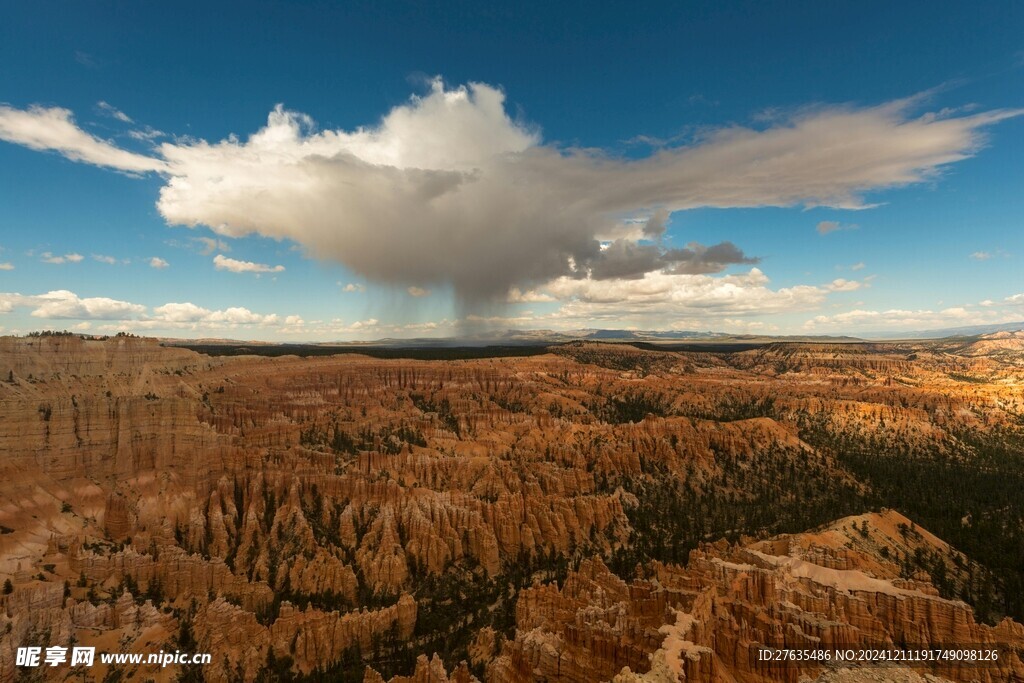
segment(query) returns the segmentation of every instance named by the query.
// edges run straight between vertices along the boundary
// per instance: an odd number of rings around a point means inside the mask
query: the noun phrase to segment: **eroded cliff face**
[[[964,681],[1012,681],[1024,675],[1024,626],[1008,619],[994,627],[976,623],[972,609],[962,601],[943,599],[928,581],[899,579],[899,564],[889,558],[935,543],[937,551],[948,552],[949,548],[935,539],[898,532],[911,522],[894,511],[844,519],[825,531],[731,545],[722,541],[693,551],[686,566],[655,563],[645,569],[647,576],[627,582],[614,575],[600,560],[585,560],[560,586],[540,585],[522,591],[516,613],[516,635],[487,663],[487,681],[555,680],[636,683],[643,681],[796,681],[821,675],[827,680],[880,680],[876,667],[861,667],[863,679],[839,665],[769,663],[757,655],[760,645],[795,649],[929,647],[944,644],[999,649],[1000,660],[986,665],[949,661],[919,667],[912,675]]]
[[[214,359],[145,339],[0,338],[0,575],[12,583],[0,622],[0,680],[13,677],[16,646],[75,642],[117,652],[189,649],[213,654],[205,679],[251,681],[273,669],[306,675],[404,681],[631,680],[629,676],[756,680],[815,671],[767,671],[748,660],[749,644],[770,636],[830,639],[1020,637],[1020,625],[978,626],[968,606],[938,595],[976,592],[982,568],[895,513],[867,517],[868,535],[844,522],[812,534],[730,544],[707,544],[725,535],[800,528],[867,507],[867,487],[837,461],[834,453],[805,440],[807,433],[878,434],[917,449],[956,454],[958,430],[1013,426],[1022,400],[1016,357],[925,349],[769,349],[732,356],[654,352],[585,344],[560,347],[554,355],[469,361],[376,360],[359,356]],[[871,578],[870,589],[852,591],[812,567]],[[1007,680],[1021,671],[1009,661],[983,680]],[[141,668],[137,675],[167,681],[181,672]],[[942,670],[952,680],[972,680],[966,671]],[[941,586],[928,586],[941,563]]]

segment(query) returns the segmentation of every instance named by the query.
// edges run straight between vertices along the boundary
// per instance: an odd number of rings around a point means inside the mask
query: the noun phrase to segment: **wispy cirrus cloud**
[[[103,140],[81,129],[75,122],[71,111],[63,108],[34,106],[24,110],[16,109],[6,105],[0,105],[0,139],[19,144],[39,151],[55,151],[72,160],[133,173],[141,173],[167,170],[166,163],[158,159],[125,150],[111,142]]]
[[[133,119],[123,112],[105,101],[99,101],[96,106],[98,111],[104,115],[122,122],[125,123],[133,123]]]
[[[80,50],[74,50],[74,58],[77,63],[88,68],[93,69],[99,68],[100,62],[95,56],[87,52]]]
[[[131,139],[142,142],[151,143],[160,137],[164,137],[167,135],[163,131],[153,128],[147,125],[140,128],[128,130],[127,134]]]

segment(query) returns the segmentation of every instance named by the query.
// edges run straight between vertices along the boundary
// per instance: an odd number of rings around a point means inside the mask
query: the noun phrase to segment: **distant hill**
[[[1015,331],[1024,330],[1024,321],[1004,323],[955,327],[913,331],[885,331],[865,333],[861,336],[866,338],[877,339],[913,339],[940,338],[960,336],[968,337],[1007,331]]]

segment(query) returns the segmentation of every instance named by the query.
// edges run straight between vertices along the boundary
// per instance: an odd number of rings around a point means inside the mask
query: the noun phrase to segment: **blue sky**
[[[0,333],[56,328],[187,337],[312,340],[451,335],[482,327],[687,329],[800,334],[852,333],[1024,320],[1024,197],[1024,8],[1018,3],[737,3],[517,3],[515,7],[414,3],[39,3],[10,5],[0,34]]]

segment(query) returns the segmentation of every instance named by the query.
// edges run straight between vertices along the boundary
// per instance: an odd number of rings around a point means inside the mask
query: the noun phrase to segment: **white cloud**
[[[23,295],[15,293],[0,293],[0,311],[11,312],[16,307],[32,308],[30,315],[37,318],[60,319],[103,319],[107,320],[131,318],[143,314],[146,310],[145,306],[128,302],[102,297],[83,298],[72,292],[65,290],[56,290],[36,295]]]
[[[925,309],[898,309],[876,310],[860,308],[828,316],[820,315],[808,320],[804,325],[805,330],[853,331],[858,329],[876,332],[888,330],[919,330],[1009,321],[1014,316],[989,308],[980,310],[972,306],[955,306],[936,311]],[[979,305],[984,306],[991,303],[982,301]]]
[[[148,262],[150,267],[157,269],[166,269],[169,265],[168,261],[162,258],[154,256],[150,258]]]
[[[445,320],[446,321],[437,322],[431,321],[419,323],[408,323],[402,326],[403,331],[430,332],[437,330],[442,327],[449,327],[451,326],[449,321]]]
[[[112,265],[117,263],[117,259],[111,256],[96,254],[92,255],[93,260],[98,262],[107,264]]]
[[[361,293],[366,291],[365,285],[358,283],[347,283],[342,287],[342,291],[349,293]],[[338,286],[342,285],[339,281]]]
[[[768,287],[769,280],[759,268],[752,268],[748,273],[723,276],[658,272],[649,273],[642,278],[626,280],[605,280],[560,278],[543,287],[545,292],[564,302],[561,308],[549,316],[560,323],[572,321],[585,325],[590,321],[609,321],[620,327],[623,321],[633,321],[648,329],[664,326],[666,320],[688,317],[702,320],[756,316],[813,309],[824,301],[829,291],[826,287],[802,285],[774,290]]]
[[[84,258],[81,254],[75,253],[70,253],[63,255],[55,255],[48,251],[40,253],[40,260],[45,263],[58,265],[66,263],[76,263],[81,262]]]
[[[32,317],[55,319],[121,319],[144,313],[146,308],[141,305],[103,297],[81,298],[69,291],[63,290],[48,293],[39,297],[42,300],[37,308],[31,312]]]
[[[283,272],[286,268],[282,265],[273,266],[247,261],[243,261],[234,259],[218,254],[213,260],[216,269],[237,273],[270,273]]]
[[[830,283],[826,288],[830,291],[837,292],[846,292],[855,291],[865,286],[864,283],[854,280],[848,280],[844,278],[837,278]]]
[[[419,298],[429,296],[431,292],[429,289],[427,289],[415,286],[411,286],[407,288],[408,294],[413,297]]]
[[[134,173],[167,170],[166,164],[161,160],[123,150],[112,143],[98,138],[84,131],[75,124],[71,110],[56,107],[48,108],[36,106],[21,110],[0,104],[0,139],[34,149],[55,151],[72,160]]]
[[[863,269],[866,267],[864,262],[859,262],[850,266],[850,270],[853,271],[858,271]]]
[[[749,272],[720,276],[662,271],[649,272],[642,278],[605,280],[567,277],[557,279],[538,289],[528,298],[515,291],[510,291],[509,302],[560,301],[562,305],[556,311],[537,316],[525,313],[519,320],[476,318],[484,322],[544,326],[559,329],[602,324],[621,329],[627,325],[647,329],[710,329],[734,332],[777,332],[778,325],[753,319],[768,315],[788,314],[816,309],[834,292],[851,292],[869,286],[867,279],[860,281],[839,278],[823,285],[802,285],[773,289],[767,276],[758,268],[751,268]]]
[[[37,295],[24,295],[16,293],[0,293],[0,313],[10,313],[16,308],[29,308],[31,317],[50,319],[99,320],[119,321],[136,329],[223,329],[241,326],[252,327],[260,326],[274,328],[282,325],[282,317],[276,314],[263,314],[254,312],[244,307],[233,307],[217,310],[208,309],[189,302],[181,303],[168,303],[154,308],[152,314],[147,314],[147,307],[143,305],[104,297],[81,297],[67,290],[57,290]],[[291,315],[283,319],[286,325],[302,325],[303,321],[299,316]]]
[[[1001,248],[993,251],[977,251],[972,253],[969,257],[974,260],[983,261],[998,257],[1004,259],[1011,258],[1012,254]]]
[[[197,322],[202,320],[207,316],[211,314],[211,310],[203,308],[191,303],[168,303],[154,309],[154,312],[160,321],[177,323],[180,322]]]
[[[506,301],[509,303],[539,303],[552,302],[556,300],[553,296],[533,290],[523,291],[516,287],[512,287],[509,291]]]
[[[726,318],[716,323],[716,330],[735,333],[762,334],[771,334],[776,332],[780,329],[777,325],[760,321],[754,321],[742,319],[736,319]],[[699,323],[692,322],[686,325],[682,326],[676,329],[695,329],[700,327]]]
[[[858,228],[858,225],[845,224],[835,221],[820,221],[815,228],[820,235],[825,235],[834,232],[844,230],[853,230]]]
[[[231,245],[224,239],[201,236],[199,237],[191,237],[184,240],[172,239],[166,240],[165,244],[174,248],[185,249],[199,253],[205,256],[209,255],[215,252],[231,252]]]
[[[133,123],[133,120],[126,114],[103,100],[97,103],[97,109],[105,115],[125,123]]]
[[[945,166],[974,155],[984,143],[983,127],[1021,113],[1020,109],[963,114],[954,111],[914,116],[923,99],[911,98],[871,107],[816,107],[785,118],[776,116],[753,127],[733,126],[711,131],[691,145],[661,148],[641,160],[616,158],[594,150],[566,149],[544,144],[538,130],[506,115],[504,92],[483,83],[447,90],[438,79],[427,94],[391,110],[376,127],[316,131],[310,117],[278,107],[269,116],[266,126],[243,141],[233,136],[218,142],[182,140],[160,144],[157,159],[121,150],[76,128],[67,109],[0,109],[0,137],[38,149],[53,149],[73,159],[133,172],[158,171],[166,177],[157,207],[169,224],[206,225],[225,237],[255,234],[298,242],[309,255],[342,263],[364,278],[405,287],[453,286],[457,300],[469,307],[482,300],[503,301],[512,287],[527,290],[563,277],[580,277],[601,254],[600,241],[658,236],[667,213],[700,207],[821,206],[849,209],[865,207],[864,193],[932,180]]]
[[[201,253],[204,255],[208,255],[216,251],[230,252],[231,250],[229,245],[225,240],[207,237],[196,237],[191,240],[202,245],[202,249]]]
[[[75,61],[83,66],[93,69],[99,68],[100,62],[96,57],[86,52],[79,50],[75,50],[74,55]]]
[[[150,143],[157,138],[167,136],[164,132],[146,125],[139,129],[128,130],[128,136],[135,140]]]
[[[947,317],[960,318],[970,317],[971,313],[967,308],[961,306],[959,307],[952,307],[944,309],[940,312],[940,314]]]
[[[7,271],[14,270],[15,266],[8,262],[0,262],[0,271]]]
[[[448,330],[454,329],[451,321],[398,324],[384,324],[373,318],[346,323],[338,318],[328,321],[317,320],[307,321],[296,315],[287,317],[284,325],[280,328],[280,332],[294,338],[299,335],[308,339],[371,338],[387,334],[398,336],[411,331],[422,331],[433,332],[444,328]]]
[[[183,303],[170,303],[154,308],[154,315],[148,320],[154,323],[165,323],[176,324],[187,323],[243,325],[277,325],[280,321],[280,317],[276,314],[261,314],[255,313],[244,307],[233,307],[221,310],[212,310],[204,308],[189,302]]]

